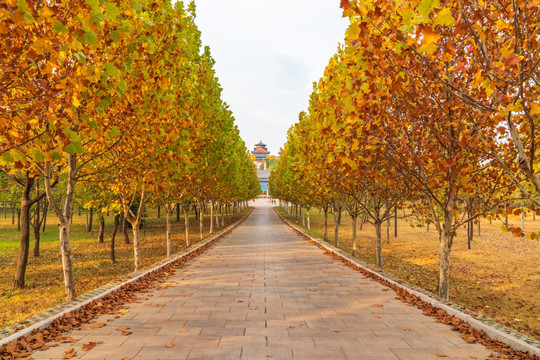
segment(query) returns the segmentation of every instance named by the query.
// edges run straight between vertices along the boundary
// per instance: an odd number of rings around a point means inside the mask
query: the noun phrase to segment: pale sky
[[[215,68],[223,90],[222,97],[228,104],[249,150],[253,150],[253,145],[261,140],[267,145],[272,154],[276,155],[285,142],[288,128],[297,121],[299,112],[307,108],[313,84],[322,76],[325,67],[343,39],[348,20],[341,17],[342,13],[337,0],[196,0],[197,24],[202,33],[203,45],[210,46],[212,55],[216,62]]]

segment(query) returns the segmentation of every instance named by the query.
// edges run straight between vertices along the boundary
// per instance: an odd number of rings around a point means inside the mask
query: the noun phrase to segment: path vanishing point
[[[396,299],[394,291],[382,291],[385,287],[335,260],[297,234],[282,222],[265,200],[257,200],[255,209],[248,219],[213,247],[178,270],[168,280],[173,286],[140,295],[142,301],[127,305],[130,311],[118,318],[108,314],[95,320],[107,324],[101,328],[70,331],[67,335],[78,341],[31,354],[33,359],[63,359],[67,349],[75,348],[75,359],[280,359],[348,359],[405,360],[440,359],[442,354],[447,359],[485,359],[492,353],[482,345],[467,343],[447,326]],[[88,351],[82,351],[82,344],[103,341]],[[130,328],[131,335],[123,336],[118,327]]]

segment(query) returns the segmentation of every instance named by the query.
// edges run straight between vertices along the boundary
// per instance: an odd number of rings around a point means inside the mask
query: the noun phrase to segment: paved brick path
[[[96,322],[106,322],[106,327],[74,331],[66,334],[79,341],[32,354],[34,359],[62,359],[67,348],[74,347],[78,358],[85,359],[196,359],[393,359],[441,359],[437,355],[444,354],[449,359],[486,359],[490,353],[485,347],[466,343],[448,327],[395,299],[394,293],[325,255],[317,248],[299,237],[280,220],[261,199],[251,216],[238,228],[217,245],[170,278],[169,287],[141,295],[141,302],[129,305],[130,311],[118,319],[108,322],[114,316],[103,316]],[[89,351],[82,351],[82,345],[90,342],[104,341]],[[118,330],[119,326],[129,328],[132,334],[125,336]],[[175,345],[167,349],[166,344]]]

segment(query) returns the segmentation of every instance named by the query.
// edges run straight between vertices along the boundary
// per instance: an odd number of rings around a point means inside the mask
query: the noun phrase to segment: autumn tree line
[[[97,216],[107,213],[117,214],[131,225],[135,271],[141,268],[140,228],[146,206],[163,208],[167,219],[166,242],[167,256],[171,256],[171,216],[175,210],[183,210],[186,223],[186,246],[190,245],[187,211],[194,206],[210,209],[211,233],[214,213],[235,212],[260,192],[256,171],[226,103],[221,98],[221,90],[209,49],[201,46],[200,33],[195,24],[195,5],[164,0],[63,0],[40,1],[6,0],[0,4],[0,182],[4,196],[18,202],[20,214],[20,249],[13,284],[15,288],[24,287],[26,265],[28,261],[30,227],[39,211],[57,217],[66,299],[74,299],[76,294],[70,238],[70,228],[74,205],[95,209]],[[201,238],[204,236],[201,216]]]
[[[513,210],[509,200],[519,198],[534,209],[540,206],[540,181],[537,162],[539,138],[537,126],[540,121],[540,2],[536,0],[469,1],[453,0],[415,0],[403,2],[388,0],[341,0],[342,14],[350,20],[344,43],[330,60],[321,79],[314,86],[307,111],[300,113],[298,122],[291,127],[276,169],[270,176],[270,187],[274,197],[281,199],[291,208],[307,210],[315,206],[326,213],[340,214],[342,209],[349,212],[353,225],[353,255],[356,250],[356,226],[358,217],[365,217],[375,226],[377,266],[383,268],[381,224],[396,215],[396,208],[409,208],[418,220],[433,225],[438,232],[440,243],[438,294],[442,299],[449,299],[450,254],[457,229],[484,216],[500,217]],[[524,236],[520,228],[509,228],[517,236]],[[338,245],[337,226],[334,242]],[[532,233],[529,237],[538,239],[539,235]]]

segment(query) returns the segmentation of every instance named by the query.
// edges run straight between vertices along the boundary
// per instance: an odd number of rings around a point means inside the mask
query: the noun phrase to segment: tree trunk
[[[93,208],[90,208],[89,213],[89,215],[87,215],[87,231],[90,232],[92,231],[93,220],[93,216],[94,212]]]
[[[335,247],[339,247],[339,228],[341,217],[341,209],[339,209],[337,214],[336,215],[334,210],[334,237]]]
[[[324,241],[328,242],[328,210],[326,207],[324,210]]]
[[[15,217],[16,205],[13,204],[12,207],[12,225],[16,224],[15,223]]]
[[[221,206],[220,204],[221,220],[221,227],[223,228],[225,224],[224,217],[224,209],[222,209],[226,206],[222,204]]]
[[[199,223],[200,237],[201,241],[203,240],[204,236],[204,217],[202,209],[202,204],[200,204],[199,207]]]
[[[111,261],[113,264],[116,263],[115,252],[115,239],[117,231],[120,221],[120,214],[117,214],[115,217],[114,223],[114,227],[111,239],[110,251]]]
[[[127,221],[126,217],[124,213],[122,213],[121,216],[122,230],[124,237],[124,244],[130,244],[130,241],[127,226]]]
[[[34,183],[34,179],[28,177],[27,174],[21,198],[21,206],[19,219],[20,229],[20,244],[15,275],[12,284],[13,289],[25,288],[25,276],[28,260],[30,228],[30,211],[32,204],[30,197],[30,193]]]
[[[50,163],[45,163],[45,186],[47,197],[59,220],[59,232],[61,253],[63,269],[65,290],[65,296],[68,301],[75,299],[76,295],[75,282],[72,257],[70,235],[70,227],[72,215],[72,211],[76,182],[76,178],[78,170],[76,164],[77,160],[76,155],[70,154],[68,158],[68,172],[66,194],[63,205],[63,210],[59,207],[54,198],[50,181],[51,175]]]
[[[17,221],[18,231],[21,231],[21,209],[19,208],[17,212]]]
[[[440,239],[440,260],[439,283],[438,296],[445,300],[449,300],[449,282],[450,276],[449,272],[450,268],[450,254],[453,236],[452,235],[452,227],[455,203],[452,193],[447,201],[447,210],[446,208]]]
[[[190,247],[191,245],[190,237],[189,224],[189,217],[188,210],[189,212],[189,207],[183,206],[184,215],[185,229],[185,235],[186,247]]]
[[[307,223],[307,227],[310,231],[311,227],[310,220],[309,208],[306,208],[306,213]]]
[[[172,249],[171,228],[171,219],[174,208],[171,204],[166,204],[165,208],[166,212],[166,237],[167,257],[173,256],[172,255]]]
[[[104,239],[105,223],[104,215],[101,211],[99,218],[100,225],[98,233],[98,243],[104,243]]]
[[[47,201],[43,201],[43,217],[42,232],[45,232],[46,228],[46,226],[48,210],[49,205]]]
[[[391,218],[390,213],[388,213],[387,224],[386,230],[387,240],[387,244],[390,244],[390,227],[391,223],[390,225]]]
[[[305,225],[304,209],[301,205],[300,208],[300,214],[302,221],[302,226],[305,227],[306,223]]]
[[[34,215],[34,219],[32,223],[33,230],[34,234],[33,253],[34,257],[40,257],[40,233],[42,217],[41,216],[41,200],[37,202]],[[39,180],[36,180],[36,198],[39,197]]]
[[[396,205],[395,209],[394,218],[394,236],[397,237],[398,235],[397,220],[398,222],[398,210]]]
[[[177,222],[180,222],[180,205],[178,202],[176,209],[176,218]]]
[[[211,202],[210,207],[210,225],[209,234],[212,234],[213,232],[214,223],[213,212],[214,208],[214,204],[215,203]]]
[[[505,227],[508,228],[508,201],[506,201],[505,204]]]
[[[134,270],[137,271],[141,269],[142,265],[142,258],[140,248],[140,223],[141,223],[140,219],[136,219],[138,220],[130,221],[130,222],[132,226],[133,240],[134,260]]]
[[[379,270],[383,270],[382,246],[382,223],[379,221],[375,221],[374,223],[376,234],[376,265]]]
[[[158,205],[157,208],[157,218],[160,218],[161,208],[162,207]]]
[[[355,257],[357,256],[357,247],[358,249],[357,242],[357,215],[355,214],[353,215],[351,215],[352,223],[352,256]]]

